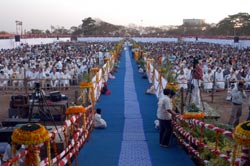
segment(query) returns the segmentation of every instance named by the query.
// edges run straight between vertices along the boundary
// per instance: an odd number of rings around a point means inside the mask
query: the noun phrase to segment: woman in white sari
[[[212,73],[210,68],[209,70],[208,68],[208,72],[204,74],[203,78],[203,82],[204,90],[207,92],[211,91],[213,87]]]

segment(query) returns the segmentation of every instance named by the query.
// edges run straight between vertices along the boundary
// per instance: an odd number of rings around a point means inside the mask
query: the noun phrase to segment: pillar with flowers
[[[233,137],[236,143],[241,146],[241,152],[242,154],[238,165],[241,166],[249,166],[250,164],[250,121],[246,121],[239,124],[239,125],[235,127],[233,133]],[[236,150],[234,150],[232,160],[232,165],[235,165],[235,162]]]
[[[47,145],[47,149],[48,165],[51,165],[51,161],[50,144],[50,135],[47,129],[42,125],[38,123],[34,123],[30,124],[26,124],[20,127],[15,129],[11,137],[12,141],[12,152],[14,157],[16,155],[16,151],[14,147],[17,145],[23,145],[27,146],[27,150],[28,152],[25,158],[24,165],[31,166],[39,166],[40,164],[40,147],[43,143]]]
[[[154,76],[154,72],[155,72],[153,68],[153,70],[152,77],[151,74],[151,69],[150,65],[153,65],[154,61],[154,59],[152,58],[147,58],[146,63],[147,73],[149,78],[149,82],[150,80],[153,84]]]
[[[80,85],[81,91],[82,105],[84,106],[88,106],[89,104],[88,100],[90,97],[91,101],[91,105],[93,106],[93,109],[95,104],[94,91],[94,87],[92,82],[81,82]]]
[[[106,63],[107,74],[110,70],[111,66],[110,58],[104,58],[104,62]]]
[[[94,90],[94,86],[92,80],[94,75],[97,74],[100,69],[96,67],[97,68],[90,68],[87,74],[86,72],[83,77],[85,78],[80,84],[81,92],[81,96],[80,96],[82,100],[82,104],[83,106],[87,106],[91,103],[93,107],[95,105]],[[95,81],[97,82],[99,78],[99,76],[97,76]]]
[[[69,130],[67,130],[64,132],[66,148],[67,146],[68,148],[69,144],[68,140],[70,140],[70,138],[73,138],[75,142],[78,142],[80,140],[74,135],[77,133],[79,132],[79,133],[80,136],[83,136],[84,132],[88,131],[87,130],[87,118],[86,111],[85,107],[84,107],[80,105],[74,105],[76,106],[72,106],[68,107],[65,113],[66,114],[66,118],[70,121],[73,116],[80,116],[79,118],[75,118],[77,119],[75,123],[70,125]],[[74,155],[75,160],[75,164],[78,165],[78,161],[77,158],[79,150],[78,144],[76,143],[73,147],[75,152]],[[70,161],[69,160],[69,165],[71,165]],[[82,131],[83,132],[81,132],[78,131]]]

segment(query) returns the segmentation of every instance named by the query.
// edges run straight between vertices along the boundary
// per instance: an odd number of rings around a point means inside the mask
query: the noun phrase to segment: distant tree
[[[31,29],[29,33],[28,31],[27,33],[34,34],[43,34],[43,30],[35,29]]]
[[[237,13],[239,14],[231,15],[230,15],[224,19],[219,22],[216,27],[217,27],[217,34],[220,35],[227,35],[231,36],[236,35],[250,35],[250,15],[247,13]]]
[[[8,32],[4,31],[0,31],[0,34],[8,34]]]
[[[45,32],[46,34],[50,34],[51,33],[50,30],[47,29]]]
[[[90,17],[87,18],[86,17],[83,21],[82,19],[82,27],[81,25],[83,35],[94,35],[95,29],[96,28],[95,25],[96,21],[94,20]]]

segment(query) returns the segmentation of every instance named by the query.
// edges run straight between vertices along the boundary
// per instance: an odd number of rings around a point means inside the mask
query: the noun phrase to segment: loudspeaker
[[[240,37],[236,36],[234,38],[234,43],[238,43],[239,42],[239,38]]]
[[[15,42],[20,42],[20,35],[15,35]]]
[[[71,36],[71,41],[77,41],[77,37],[75,36]]]
[[[57,102],[62,100],[62,96],[60,92],[58,91],[52,91],[54,92],[50,92],[50,100],[54,102]]]

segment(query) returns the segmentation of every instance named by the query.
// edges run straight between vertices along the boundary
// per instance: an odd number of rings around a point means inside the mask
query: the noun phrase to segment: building
[[[198,26],[204,24],[205,24],[205,20],[203,19],[183,19],[183,25],[189,25]]]

